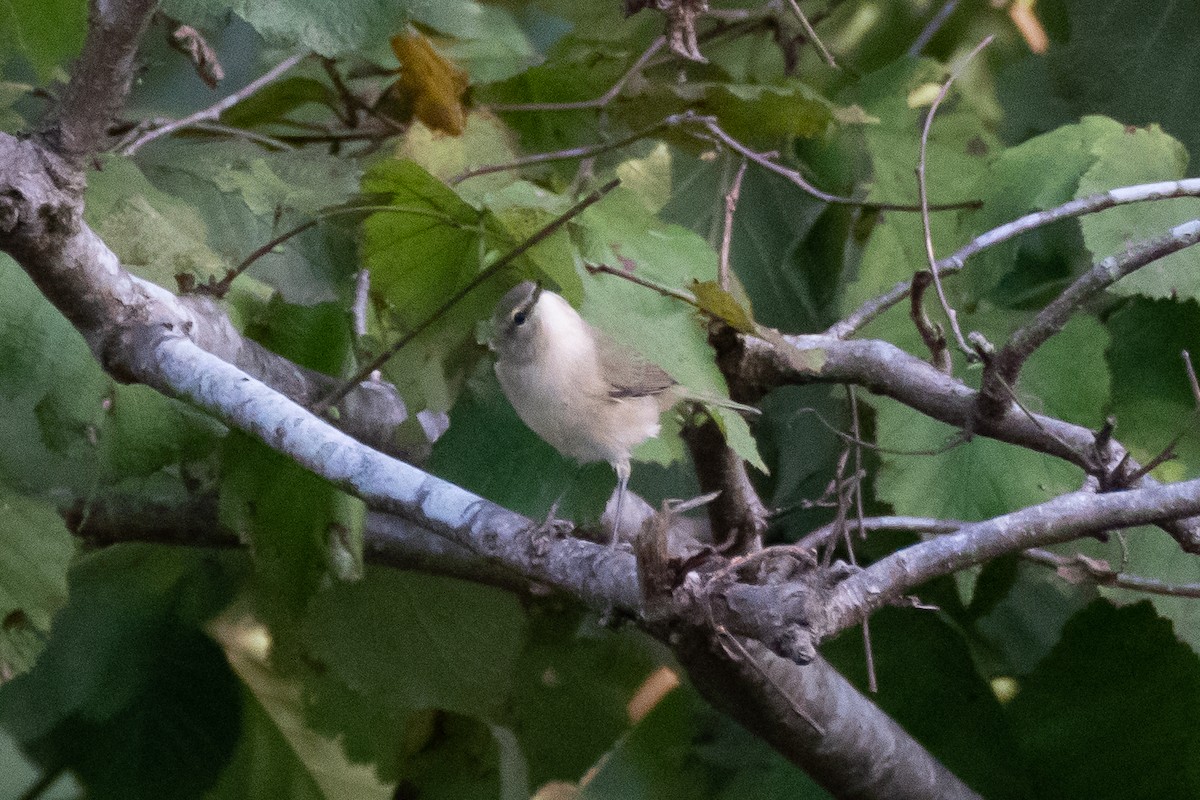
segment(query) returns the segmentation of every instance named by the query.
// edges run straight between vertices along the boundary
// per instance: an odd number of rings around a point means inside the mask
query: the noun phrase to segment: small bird
[[[524,423],[563,455],[583,463],[606,461],[614,468],[618,479],[613,544],[618,542],[624,499],[631,470],[630,460],[632,449],[660,432],[659,415],[690,395],[668,373],[586,322],[565,299],[529,280],[514,287],[500,300],[494,313],[492,347],[496,354],[495,371],[504,393]],[[722,404],[757,413],[754,409],[723,400]]]

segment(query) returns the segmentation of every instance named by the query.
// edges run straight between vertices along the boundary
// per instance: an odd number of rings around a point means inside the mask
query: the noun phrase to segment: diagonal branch
[[[1138,465],[1117,441],[1109,439],[1106,447],[1100,447],[1097,434],[1085,427],[1040,414],[1022,412],[1014,402],[1009,413],[995,418],[977,415],[978,391],[891,344],[880,340],[841,340],[825,335],[781,336],[774,334],[770,339],[727,331],[713,339],[724,373],[751,395],[740,399],[752,400],[754,396],[782,384],[851,383],[896,400],[925,415],[949,425],[1069,461],[1103,482],[1120,464],[1136,470]],[[1162,525],[1188,553],[1200,553],[1200,519],[1169,522]],[[1157,482],[1146,474],[1133,487],[1156,486]]]
[[[192,305],[123,271],[115,256],[81,219],[80,186],[60,187],[51,175],[56,160],[33,143],[0,135],[0,248],[12,255],[83,334],[110,373],[145,384],[204,409],[226,423],[247,432],[321,476],[365,499],[372,507],[439,536],[468,552],[530,580],[556,587],[594,607],[638,613],[641,598],[632,555],[575,538],[542,535],[528,519],[361,444],[224,359],[207,351],[190,338],[203,328],[204,318]],[[798,695],[788,687],[803,679],[796,664],[768,655],[754,640],[781,641],[779,615],[736,617],[736,632],[746,653],[763,653],[750,663],[731,651],[694,655],[680,647],[681,662],[699,673],[698,661],[744,682],[738,693],[752,707],[794,710],[757,723],[747,718],[742,721],[831,788],[842,787],[852,774],[838,771],[847,763],[871,762],[878,786],[914,787],[915,793],[881,794],[859,785],[842,796],[916,798],[932,774],[945,786],[962,787],[944,768],[875,706],[826,668],[804,674],[819,682],[842,681],[829,697],[807,690]],[[841,720],[847,750],[832,754],[798,728],[810,724],[794,711],[798,697],[814,706],[805,710],[809,718],[836,718],[850,697],[857,711],[853,721]],[[710,619],[701,605],[680,606],[681,625],[702,632]],[[898,757],[885,759],[863,746],[883,741]],[[708,687],[704,694],[720,705],[728,690]],[[764,682],[753,678],[766,670],[779,677]],[[947,796],[973,798],[965,788]]]
[[[1105,494],[1078,491],[993,519],[964,526],[956,532],[935,538],[889,555],[838,584],[828,596],[826,625],[831,633],[843,629],[934,578],[989,561],[1001,555],[1068,541],[1101,531],[1175,520],[1200,514],[1200,479],[1173,484]]]
[[[88,31],[81,54],[64,93],[55,124],[45,135],[46,140],[69,163],[78,166],[91,154],[104,148],[109,124],[121,111],[131,84],[138,45],[158,4],[158,0],[90,0]]]
[[[276,80],[295,66],[306,57],[307,53],[299,53],[289,57],[241,89],[230,94],[208,107],[185,117],[167,122],[137,137],[119,149],[123,155],[131,156],[147,144],[172,132],[205,122],[216,122],[222,113]]]
[[[1053,209],[1031,213],[981,234],[951,255],[936,261],[941,276],[953,274],[962,271],[968,258],[987,248],[1010,240],[1021,234],[1066,218],[1081,216],[1127,204],[1170,199],[1200,196],[1200,177],[1176,181],[1169,181],[1121,187],[1070,201]],[[906,280],[898,283],[889,291],[864,303],[825,332],[837,338],[847,338],[909,295],[912,282]]]
[[[981,415],[986,416],[1006,412],[1008,405],[1007,387],[1014,387],[1023,364],[1039,347],[1063,329],[1072,316],[1091,299],[1122,278],[1155,261],[1200,242],[1200,220],[1193,220],[1174,227],[1164,236],[1136,243],[1121,254],[1110,256],[1097,263],[1039,312],[1032,322],[1016,331],[985,367],[981,391]]]

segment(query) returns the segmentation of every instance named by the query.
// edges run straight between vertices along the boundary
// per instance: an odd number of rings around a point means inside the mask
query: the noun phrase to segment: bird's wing
[[[676,385],[676,381],[666,372],[630,348],[622,346],[601,330],[596,329],[596,341],[601,370],[609,385],[609,396],[615,399],[660,395]]]

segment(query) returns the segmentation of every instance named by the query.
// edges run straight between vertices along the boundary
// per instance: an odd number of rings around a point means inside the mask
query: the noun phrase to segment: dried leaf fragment
[[[391,46],[401,65],[399,77],[391,89],[393,96],[417,119],[431,129],[459,136],[465,131],[466,115],[462,100],[470,82],[466,72],[436,52],[428,38],[418,32],[407,32],[391,38]]]

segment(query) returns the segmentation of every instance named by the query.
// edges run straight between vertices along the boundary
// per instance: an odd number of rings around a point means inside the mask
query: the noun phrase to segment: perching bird
[[[500,301],[493,316],[492,348],[497,356],[495,370],[504,392],[523,422],[562,454],[583,463],[606,461],[612,465],[618,477],[613,543],[617,543],[633,448],[660,432],[659,415],[690,395],[665,372],[585,321],[563,298],[528,280],[511,289]],[[758,413],[724,399],[721,403]]]

